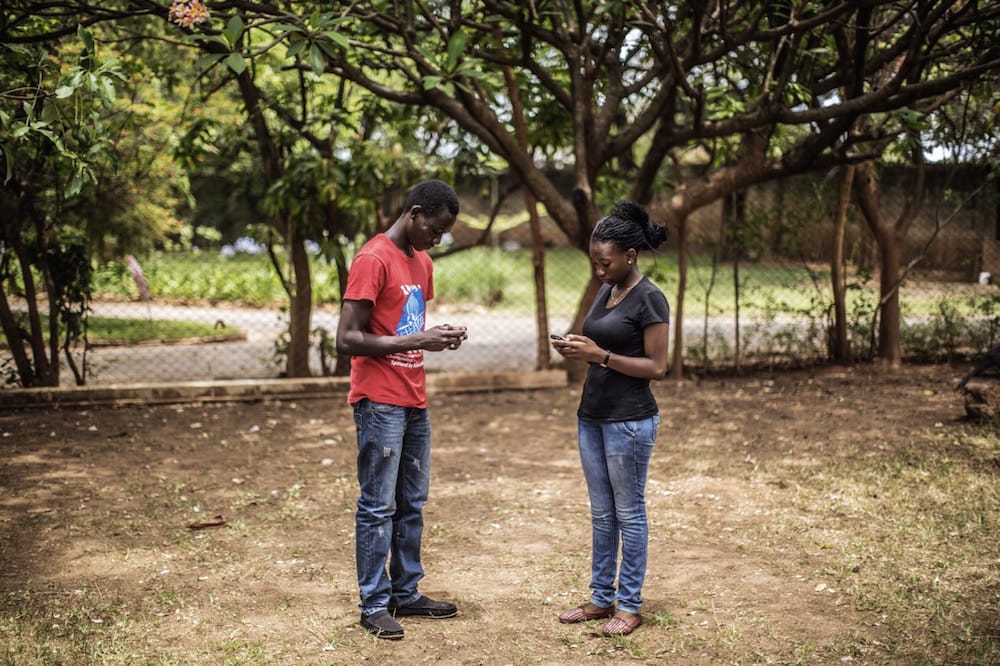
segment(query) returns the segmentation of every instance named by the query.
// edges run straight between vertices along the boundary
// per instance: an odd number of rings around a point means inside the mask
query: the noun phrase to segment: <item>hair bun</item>
[[[666,240],[668,235],[665,227],[651,220],[647,211],[642,205],[630,200],[616,202],[610,214],[598,221],[591,234],[591,242],[612,242],[622,253],[632,248],[637,251],[647,248],[654,250]]]
[[[669,234],[666,227],[655,222],[649,221],[647,224],[645,232],[645,236],[649,245],[652,249],[656,249],[660,245],[668,240]]]

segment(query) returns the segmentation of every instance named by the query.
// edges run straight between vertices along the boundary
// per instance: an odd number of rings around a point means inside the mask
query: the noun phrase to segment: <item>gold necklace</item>
[[[617,306],[630,292],[636,286],[642,281],[642,275],[640,278],[617,297],[614,297],[613,292],[610,296],[607,307],[610,308]]]

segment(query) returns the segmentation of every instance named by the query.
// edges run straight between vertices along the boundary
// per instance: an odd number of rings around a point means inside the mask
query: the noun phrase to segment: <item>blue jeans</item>
[[[638,613],[642,604],[641,591],[646,573],[648,546],[648,528],[644,495],[649,463],[659,424],[659,416],[653,416],[643,420],[603,423],[578,419],[578,441],[582,466],[588,489],[592,523],[592,554],[591,603],[601,607],[608,607],[615,603],[620,610]],[[621,563],[619,572],[618,561],[619,544],[621,547]],[[618,579],[617,592],[615,587],[616,574]]]
[[[420,558],[423,523],[422,510],[427,501],[429,488],[431,432],[428,411],[424,409],[399,407],[363,399],[353,406],[358,446],[357,468],[360,491],[356,515],[356,560],[362,614],[367,615],[387,609],[391,601],[398,605],[405,605],[419,598],[417,587],[424,574]]]

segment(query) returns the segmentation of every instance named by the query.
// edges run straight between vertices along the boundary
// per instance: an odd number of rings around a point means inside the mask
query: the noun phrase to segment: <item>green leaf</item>
[[[310,65],[316,75],[322,75],[325,68],[326,60],[321,48],[315,44],[311,44],[309,52],[309,59]]]
[[[230,48],[230,46],[225,39],[216,35],[207,35],[199,34],[194,38],[198,41],[205,43],[212,43],[220,45],[225,47]]]
[[[442,81],[442,77],[433,75],[425,77],[422,81],[422,86],[424,90],[429,90],[438,87]]]
[[[242,18],[238,15],[234,15],[228,22],[223,32],[223,34],[231,49],[235,48],[239,41],[244,31],[244,24]]]
[[[61,145],[59,138],[55,133],[50,130],[44,129],[39,129],[36,127],[37,131],[44,136],[49,139],[49,141],[58,146]]]
[[[116,90],[112,81],[107,77],[101,77],[98,82],[101,99],[107,104],[112,104],[116,97]]]
[[[198,69],[206,69],[226,57],[226,54],[208,54],[198,59],[196,64]]]
[[[463,62],[461,66],[457,69],[455,73],[469,78],[473,78],[483,80],[489,78],[490,74],[483,61],[477,59],[471,62],[469,61]]]
[[[332,31],[327,31],[322,34],[337,46],[344,49],[348,49],[350,45],[349,39],[343,33]]]
[[[13,173],[13,160],[7,144],[4,143],[0,145],[3,151],[5,168],[4,179],[4,186],[8,183],[12,177]]]
[[[467,41],[465,33],[462,29],[458,29],[455,33],[452,34],[448,41],[447,50],[447,57],[445,65],[445,69],[449,71],[453,70],[458,61],[458,59],[463,52]]]
[[[241,53],[231,53],[226,57],[225,62],[228,68],[238,75],[242,74],[246,69],[246,63]]]
[[[286,55],[290,58],[295,58],[309,42],[304,39],[297,39],[287,48]]]
[[[83,43],[86,50],[92,54],[94,51],[94,41],[89,31],[80,24],[77,29],[77,34]]]
[[[83,183],[83,174],[79,171],[75,171],[71,177],[66,189],[65,194],[66,198],[72,198],[79,194],[82,189]]]
[[[75,88],[67,85],[58,87],[55,91],[55,94],[58,99],[64,99],[72,96],[75,92]]]

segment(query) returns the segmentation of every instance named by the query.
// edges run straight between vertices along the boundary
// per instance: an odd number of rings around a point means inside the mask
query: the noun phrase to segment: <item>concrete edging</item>
[[[146,384],[125,384],[90,387],[61,387],[0,390],[0,411],[11,409],[100,405],[160,404],[194,402],[249,402],[270,399],[301,399],[346,396],[350,380],[346,377],[324,377],[319,378],[225,380]],[[568,383],[567,372],[560,370],[532,372],[432,373],[427,376],[428,393],[466,392],[567,387]]]

